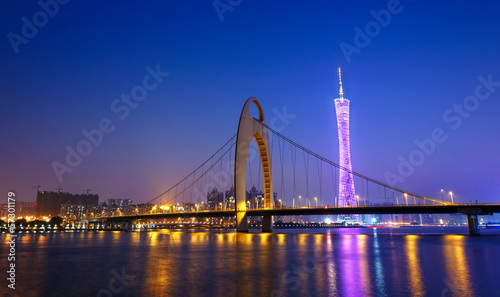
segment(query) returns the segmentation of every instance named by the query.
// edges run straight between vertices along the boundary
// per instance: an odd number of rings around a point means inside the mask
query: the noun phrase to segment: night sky
[[[58,11],[45,19],[37,1],[10,1],[1,3],[0,85],[0,202],[7,201],[7,191],[16,191],[18,200],[35,201],[36,190],[30,188],[39,184],[42,190],[61,187],[67,192],[77,192],[88,187],[102,198],[125,198],[144,203],[175,183],[204,161],[235,133],[243,104],[248,97],[257,96],[269,118],[275,109],[295,115],[281,133],[331,160],[338,161],[338,135],[333,100],[338,97],[338,67],[342,67],[345,98],[351,99],[351,138],[353,170],[388,183],[387,176],[399,176],[395,186],[429,197],[440,197],[440,189],[455,192],[455,201],[500,202],[500,82],[500,23],[498,16],[500,5],[497,1],[442,1],[430,3],[402,0],[399,5],[390,1],[326,1],[311,3],[303,1],[221,1],[206,1],[156,1],[145,3],[126,1],[73,1],[59,5]],[[53,162],[66,163],[67,146],[74,148],[85,138],[81,131],[97,129],[102,121],[108,133],[103,134],[102,142],[69,173],[64,173],[60,182],[52,167]],[[143,77],[156,70],[162,74],[146,81],[150,89],[143,100],[130,106],[119,100],[138,86],[143,86]],[[419,154],[425,158],[404,178],[398,173],[399,155],[406,160]],[[411,154],[418,149],[416,141],[432,138],[436,128],[443,133],[432,152]],[[32,24],[35,15],[40,26],[35,33],[26,28],[23,36],[23,16]],[[380,10],[393,11],[380,14],[382,24],[374,25]]]

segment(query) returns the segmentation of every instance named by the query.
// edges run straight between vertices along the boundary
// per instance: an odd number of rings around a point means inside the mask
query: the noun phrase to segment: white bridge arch
[[[263,174],[264,196],[264,208],[271,208],[273,205],[273,198],[272,175],[269,137],[265,118],[262,107],[256,98],[252,97],[245,102],[240,118],[237,135],[235,154],[235,166],[234,170],[235,184],[235,197],[237,217],[236,227],[238,232],[248,232],[248,225],[246,213],[246,169],[249,150],[252,138],[256,141],[258,148]],[[263,232],[272,232],[272,216],[265,216],[263,219]],[[251,104],[255,104],[259,113],[259,119],[254,119],[250,113],[250,108]]]

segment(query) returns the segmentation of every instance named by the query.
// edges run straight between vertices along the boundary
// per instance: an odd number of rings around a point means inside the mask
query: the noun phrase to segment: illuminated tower
[[[349,125],[349,113],[350,101],[344,98],[341,77],[341,71],[339,67],[339,78],[340,90],[339,92],[340,98],[335,99],[335,106],[337,118],[339,141],[340,164],[341,168],[339,174],[339,189],[338,206],[342,207],[349,206],[357,206],[357,201],[356,201],[354,185],[353,174],[349,172],[352,170],[350,148]],[[348,169],[349,171],[343,170],[342,168]]]

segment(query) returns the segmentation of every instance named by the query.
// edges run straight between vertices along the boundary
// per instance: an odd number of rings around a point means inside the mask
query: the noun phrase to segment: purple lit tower
[[[351,171],[352,169],[350,149],[349,122],[349,113],[350,101],[343,97],[343,91],[341,77],[341,70],[339,67],[339,76],[340,90],[339,92],[340,98],[335,99],[335,106],[337,118],[339,142],[340,166]],[[353,174],[345,170],[340,169],[339,180],[339,190],[338,205],[339,207],[352,206],[357,206],[357,200],[356,202]]]

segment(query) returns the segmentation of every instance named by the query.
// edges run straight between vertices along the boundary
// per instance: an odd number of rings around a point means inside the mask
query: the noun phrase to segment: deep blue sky
[[[17,191],[19,200],[35,201],[35,190],[29,189],[39,183],[45,189],[61,187],[66,191],[74,192],[89,187],[103,198],[128,198],[138,202],[149,200],[194,169],[235,133],[242,106],[247,97],[257,96],[269,117],[274,107],[296,115],[282,134],[333,160],[338,161],[338,144],[333,99],[338,96],[337,67],[342,67],[345,96],[351,100],[351,126],[353,169],[383,182],[387,170],[397,174],[400,154],[406,158],[417,148],[413,140],[429,138],[434,128],[442,128],[448,137],[412,174],[396,186],[430,197],[439,197],[440,188],[454,191],[457,201],[500,201],[500,116],[500,88],[478,106],[455,130],[443,120],[443,113],[474,93],[480,76],[500,82],[500,38],[499,3],[495,1],[441,1],[433,4],[401,0],[402,8],[369,44],[347,62],[339,45],[344,42],[354,45],[355,27],[361,28],[374,19],[370,12],[387,8],[387,1],[325,1],[313,4],[302,1],[244,1],[220,19],[211,1],[160,1],[144,3],[128,1],[73,1],[61,6],[59,12],[15,53],[7,36],[9,32],[21,35],[22,17],[30,19],[42,8],[33,0],[30,4],[13,1],[1,3],[0,82],[0,191],[4,202],[8,190]],[[116,127],[72,173],[64,174],[64,182],[59,182],[51,167],[52,161],[64,162],[66,145],[74,147],[83,137],[81,130],[97,128],[100,119],[109,117]],[[147,66],[157,66],[171,74],[121,121],[109,108],[112,102],[142,82]]]

